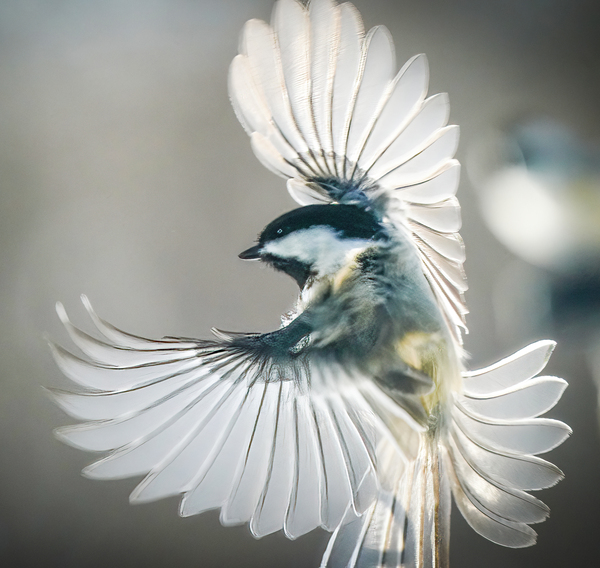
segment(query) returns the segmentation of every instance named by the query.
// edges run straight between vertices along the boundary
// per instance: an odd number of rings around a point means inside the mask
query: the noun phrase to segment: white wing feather
[[[453,494],[459,508],[469,524],[478,532],[494,542],[512,547],[528,546],[534,543],[536,534],[527,524],[543,521],[548,516],[548,507],[524,491],[550,487],[562,478],[560,469],[535,455],[548,451],[563,442],[572,430],[562,422],[536,417],[555,406],[566,386],[566,381],[552,377],[535,377],[544,367],[554,346],[552,342],[543,341],[529,346],[508,358],[482,370],[465,373],[463,394],[456,395],[452,423],[447,443],[446,466],[452,482]]]

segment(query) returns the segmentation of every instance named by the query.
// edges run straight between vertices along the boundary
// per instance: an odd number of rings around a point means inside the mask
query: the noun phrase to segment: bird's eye
[[[277,234],[282,234],[283,232],[283,231],[280,227],[277,231]]]

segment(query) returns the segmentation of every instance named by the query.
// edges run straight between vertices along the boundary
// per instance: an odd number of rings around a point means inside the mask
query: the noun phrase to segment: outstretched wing
[[[229,91],[236,114],[250,136],[253,150],[260,161],[273,172],[288,179],[287,186],[292,197],[302,205],[333,202],[353,202],[373,204],[384,196],[385,214],[408,231],[420,254],[424,270],[458,343],[467,311],[463,296],[467,286],[463,269],[464,249],[460,235],[460,208],[455,196],[459,179],[460,164],[453,158],[458,142],[458,126],[447,126],[449,107],[447,95],[439,94],[427,98],[428,70],[425,55],[416,55],[396,74],[395,51],[388,29],[380,25],[365,33],[360,15],[350,2],[338,5],[331,0],[311,0],[308,8],[294,0],[279,0],[275,7],[271,26],[259,20],[248,20],[242,36],[239,55],[235,57],[230,67]]]
[[[59,439],[84,450],[110,453],[83,470],[86,476],[97,479],[114,479],[146,475],[131,495],[131,502],[150,501],[182,493],[180,514],[185,516],[220,507],[222,524],[248,523],[257,537],[282,529],[292,539],[320,526],[334,531],[349,507],[359,515],[371,506],[378,491],[377,452],[382,443],[393,449],[400,464],[411,459],[395,440],[387,424],[406,429],[408,442],[411,430],[410,419],[370,381],[330,361],[324,365],[302,352],[303,342],[294,337],[293,323],[278,334],[233,336],[218,342],[168,339],[154,341],[127,334],[98,318],[84,296],[85,305],[103,340],[96,339],[71,325],[61,304],[57,309],[71,337],[87,358],[81,359],[59,347],[53,347],[54,357],[65,375],[86,389],[82,393],[52,392],[64,411],[85,423],[57,429]]]

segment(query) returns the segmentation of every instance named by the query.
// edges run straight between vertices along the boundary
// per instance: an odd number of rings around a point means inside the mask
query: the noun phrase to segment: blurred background
[[[177,498],[132,508],[126,499],[138,480],[103,483],[83,479],[78,471],[94,458],[57,442],[51,430],[71,421],[46,398],[40,386],[67,387],[50,356],[44,334],[68,344],[53,307],[56,300],[64,302],[75,323],[89,330],[78,295],[87,293],[101,316],[127,331],[151,337],[170,335],[208,337],[210,326],[247,331],[273,330],[295,297],[293,282],[236,258],[267,222],[294,206],[281,181],[259,165],[230,107],[226,89],[227,70],[243,23],[251,17],[269,19],[273,0],[5,0],[0,2],[0,269],[0,562],[6,567],[317,567],[328,536],[319,530],[291,543],[278,533],[256,542],[245,527],[221,528],[216,511],[183,520],[176,515]],[[461,125],[460,159],[464,166],[460,191],[470,286],[467,346],[472,368],[492,362],[539,338],[553,338],[560,342],[546,372],[566,378],[571,385],[550,416],[567,421],[575,434],[549,457],[566,472],[566,479],[540,496],[552,507],[551,519],[538,527],[538,545],[526,550],[503,549],[476,535],[454,511],[450,562],[459,568],[599,565],[600,450],[595,377],[600,378],[600,4],[595,0],[355,0],[367,27],[383,23],[392,31],[400,64],[416,53],[426,52],[431,66],[430,93],[448,91],[452,105],[451,122]]]

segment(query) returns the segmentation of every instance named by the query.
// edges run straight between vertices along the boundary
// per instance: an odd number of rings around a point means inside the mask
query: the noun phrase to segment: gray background
[[[269,220],[294,206],[281,180],[265,170],[255,159],[229,105],[226,89],[227,67],[237,50],[238,33],[247,18],[269,19],[272,0],[113,0],[27,0],[0,3],[0,269],[0,560],[3,566],[70,567],[114,566],[317,567],[327,538],[321,530],[290,543],[279,533],[255,542],[245,527],[221,529],[216,512],[181,520],[176,513],[176,498],[133,508],[126,499],[137,480],[104,483],[85,480],[78,472],[92,457],[58,443],[51,430],[70,421],[45,396],[40,385],[66,387],[46,348],[44,332],[62,344],[68,343],[52,307],[57,299],[63,301],[76,323],[87,326],[78,295],[85,291],[102,317],[129,331],[151,337],[167,335],[207,336],[210,327],[254,331],[274,329],[295,295],[293,282],[236,258]],[[431,69],[430,93],[448,91],[452,102],[451,122],[461,124],[461,162],[483,131],[526,111],[554,116],[585,140],[598,140],[600,121],[600,4],[596,1],[356,0],[367,27],[382,23],[389,27],[396,43],[399,64],[418,52],[427,52]],[[539,330],[539,335],[562,339],[548,372],[568,378],[571,386],[551,415],[567,421],[576,433],[550,457],[567,473],[566,481],[541,495],[552,509],[552,517],[540,527],[537,547],[517,551],[500,548],[475,535],[456,511],[452,519],[452,564],[459,567],[598,566],[600,499],[600,460],[595,393],[580,336],[557,328]],[[510,334],[498,334],[491,302],[494,284],[512,257],[483,226],[475,193],[464,173],[460,191],[468,256],[470,331],[466,341],[473,366],[488,363],[537,338],[517,328]]]

